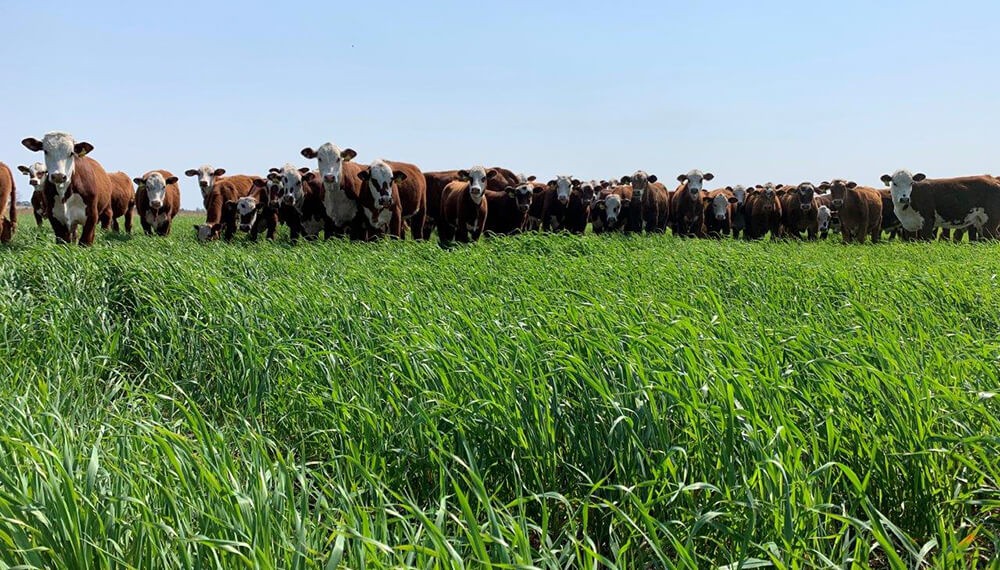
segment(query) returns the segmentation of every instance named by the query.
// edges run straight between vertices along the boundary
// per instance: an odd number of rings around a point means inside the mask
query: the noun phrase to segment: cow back
[[[130,206],[134,205],[135,201],[135,193],[132,181],[124,172],[117,171],[108,174],[111,184],[111,207],[113,217],[118,217],[124,215]]]

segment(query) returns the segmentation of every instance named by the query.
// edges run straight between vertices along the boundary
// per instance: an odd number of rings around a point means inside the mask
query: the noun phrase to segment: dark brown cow
[[[426,183],[427,207],[427,215],[424,226],[424,238],[428,240],[437,224],[437,218],[441,210],[441,199],[445,187],[452,182],[459,180],[458,176],[459,170],[450,170],[446,171],[432,171],[423,173]],[[493,167],[489,170],[494,170],[499,174],[489,180],[487,190],[491,192],[495,199],[501,194],[506,194],[506,187],[517,187],[521,182],[520,178],[510,170],[500,167]]]
[[[271,241],[275,238],[278,226],[283,219],[281,212],[281,202],[283,190],[281,182],[275,174],[282,171],[278,168],[271,168],[268,177],[254,181],[254,187],[249,196],[238,199],[235,208],[235,214],[239,230],[248,232],[250,241],[256,241],[261,232],[266,232],[266,238]]]
[[[37,162],[30,166],[18,166],[18,170],[29,177],[29,184],[33,189],[32,195],[30,201],[33,213],[37,225],[40,229],[44,221],[49,216],[48,209],[44,194],[44,190],[47,174],[43,163]]]
[[[764,185],[759,185],[749,191],[746,200],[746,227],[744,231],[744,238],[748,240],[761,239],[770,231],[773,239],[781,237],[781,221],[782,215],[778,192],[784,186],[768,183]]]
[[[535,176],[530,176],[523,182],[505,187],[504,191],[498,192],[490,190],[488,184],[485,196],[488,203],[489,216],[487,217],[485,231],[493,234],[510,235],[529,230],[529,212],[533,205],[541,200],[534,199],[543,192],[544,186],[534,184]],[[496,178],[488,180],[491,184]]]
[[[720,238],[733,232],[733,216],[739,201],[728,187],[703,193],[704,207],[703,217],[704,221],[704,232],[709,237]]]
[[[821,184],[821,189],[829,189],[833,207],[837,210],[844,243],[864,243],[866,235],[870,236],[872,242],[877,243],[881,237],[883,216],[882,211],[882,198],[877,189],[858,186],[854,181],[834,180],[828,184]]]
[[[927,179],[923,173],[912,174],[904,169],[890,175],[883,175],[881,179],[890,189],[895,213],[905,230],[916,232],[920,239],[932,239],[936,227],[953,229],[974,227],[981,236],[991,240],[1000,238],[1000,180],[988,175],[940,179]]]
[[[426,183],[421,172],[415,167],[403,169],[396,169],[388,161],[377,160],[357,174],[363,184],[359,197],[361,213],[366,225],[364,238],[371,239],[386,235],[403,239],[404,235],[402,189],[406,188],[413,194],[420,194],[419,189],[411,185],[403,186],[413,174],[419,177],[419,183],[423,190],[423,202],[426,207]],[[419,196],[411,195],[407,201],[412,204],[419,202]]]
[[[289,226],[291,243],[296,244],[300,235],[310,241],[317,239],[321,231],[329,238],[332,226],[326,214],[324,199],[325,192],[322,176],[306,167],[297,169],[292,164],[287,164],[277,173],[273,173],[268,177],[275,176],[280,182],[282,191],[280,217]],[[266,188],[266,181],[254,182],[258,189]],[[238,202],[233,204],[234,209],[238,206]]]
[[[816,189],[814,185],[808,182],[804,182],[796,186],[788,186],[784,188],[784,192],[778,191],[782,209],[782,236],[801,239],[803,230],[807,233],[808,239],[815,240],[818,234],[818,209],[820,205],[816,201]]]
[[[164,170],[154,170],[144,174],[141,178],[134,179],[137,189],[135,193],[135,206],[143,229],[146,235],[169,236],[172,226],[172,221],[180,209],[180,192],[178,184],[178,178],[168,171]]]
[[[92,246],[100,214],[110,208],[112,184],[106,172],[100,164],[87,156],[94,148],[89,142],[77,142],[68,133],[50,132],[40,141],[34,138],[23,139],[22,144],[33,152],[44,151],[48,175],[45,187],[45,198],[50,207],[50,221],[58,241],[66,243],[76,242],[77,226],[84,226],[78,242],[82,246]]]
[[[16,188],[13,175],[9,167],[0,161],[0,243],[8,243],[12,240],[16,227],[17,216],[16,205]]]
[[[111,202],[110,206],[101,216],[102,228],[106,230],[110,228],[116,232],[120,231],[118,218],[124,216],[124,226],[126,234],[131,234],[133,224],[132,219],[136,204],[136,198],[132,180],[123,172],[119,171],[107,174],[112,184]]]
[[[258,178],[241,175],[219,178],[213,182],[211,192],[203,199],[206,210],[206,223],[194,227],[199,242],[217,239],[221,236],[227,240],[231,240],[236,230],[235,208],[227,204],[235,204],[240,198],[248,196]]]
[[[625,176],[621,178],[620,183],[632,187],[632,197],[628,210],[628,215],[624,231],[628,233],[640,233],[644,230],[649,233],[661,233],[665,232],[670,220],[670,213],[671,203],[670,194],[662,183],[658,182],[657,176],[648,174],[640,169],[631,176]]]
[[[703,185],[704,181],[711,181],[715,176],[711,173],[704,173],[699,170],[691,170],[686,174],[682,174],[677,177],[680,184],[671,196],[670,211],[672,230],[676,236],[686,237],[705,237],[704,216]]]
[[[540,197],[542,203],[540,217],[542,231],[570,231],[574,233],[583,233],[587,222],[587,206],[583,201],[580,181],[569,176],[561,175],[547,183],[546,188]]]
[[[612,185],[608,184],[598,195],[591,210],[591,226],[594,233],[599,234],[616,231],[623,231],[627,220],[633,195],[633,188],[628,185]]]
[[[324,191],[324,204],[330,225],[327,237],[348,235],[353,240],[363,239],[367,224],[362,218],[359,201],[364,182],[357,176],[365,167],[352,161],[358,155],[352,148],[343,149],[328,141],[316,149],[309,147],[302,149],[301,153],[304,157],[318,160],[318,174],[322,180]]]
[[[441,200],[441,209],[438,219],[438,232],[441,245],[446,246],[455,241],[466,243],[477,241],[485,229],[488,215],[488,201],[485,197],[488,180],[498,177],[498,172],[492,169],[488,171],[483,167],[478,166],[471,169],[459,171],[459,179],[448,184],[444,189]]]

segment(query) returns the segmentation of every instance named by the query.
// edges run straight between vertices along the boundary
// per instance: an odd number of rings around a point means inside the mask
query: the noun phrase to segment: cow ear
[[[544,186],[537,185],[533,187],[532,193],[536,195],[542,193],[547,188]]]
[[[491,170],[487,171],[486,176],[487,179],[491,179],[495,178],[499,174],[497,170],[493,169],[489,169]]]
[[[32,137],[21,140],[23,146],[32,151],[35,152],[42,150],[43,146],[42,142]]]
[[[144,180],[138,177],[133,179],[133,181],[138,187],[142,187],[144,184]]]
[[[785,190],[776,190],[776,193],[775,191],[776,196],[782,196],[786,194]]]
[[[727,201],[731,204],[736,204],[740,201],[735,197],[729,197]]]
[[[846,186],[847,188],[852,189],[857,187],[857,183],[855,182],[851,181],[846,184]]]
[[[177,183],[178,181],[178,177],[174,176],[170,176],[172,177],[168,177],[165,181],[168,185]]]
[[[361,170],[357,175],[358,178],[363,181],[367,182],[370,178],[370,174],[369,170]]]
[[[733,192],[733,188],[730,186],[726,186],[725,189],[726,191]]]
[[[547,187],[553,189],[555,189],[556,185],[556,181],[555,180],[551,180],[547,182]]]
[[[536,176],[532,175],[526,178],[527,183],[528,182],[534,182],[537,178]]]
[[[254,179],[252,183],[254,188],[264,188],[267,186],[267,182],[265,179],[257,178],[258,179]]]
[[[281,169],[276,167],[273,167],[268,170],[269,173],[280,173],[281,171]]]
[[[516,188],[511,186],[507,186],[504,188],[504,192],[510,196],[514,196],[516,192]]]
[[[885,186],[890,186],[892,179],[891,175],[885,174],[880,177],[880,180],[883,182]]]
[[[17,167],[20,172],[27,175],[30,175],[30,170],[27,166],[20,165]]]
[[[221,168],[219,168],[214,171],[214,176],[219,177],[224,176],[226,172],[226,170]]]
[[[703,196],[702,199],[704,204],[710,204],[713,200],[713,198],[707,196]]]
[[[93,151],[94,148],[93,145],[87,142],[81,142],[74,145],[74,154],[78,157],[84,157],[88,154]]]
[[[348,162],[352,160],[357,156],[357,152],[354,150],[349,148],[342,151],[340,155],[343,161]]]
[[[398,183],[407,180],[407,175],[403,172],[399,171],[395,171],[393,175],[393,180]]]
[[[631,182],[631,177],[629,176],[625,176],[621,177],[620,182],[622,184],[630,184]]]
[[[300,153],[303,157],[309,159],[313,159],[317,157],[317,152],[310,147],[306,147],[301,150]]]
[[[687,178],[686,174],[682,174],[677,177],[677,179],[678,181],[683,183],[684,182],[688,179]]]
[[[916,182],[920,182],[926,179],[926,175],[922,173],[918,173],[913,176],[913,181]]]
[[[706,173],[703,175],[703,179],[706,180],[710,181],[714,179],[714,174],[709,172],[710,173]]]
[[[580,180],[573,178],[575,179],[571,179],[571,185],[575,187],[578,186],[580,186],[582,184]]]
[[[829,182],[823,181],[817,188],[824,191],[828,190],[831,186]]]
[[[303,173],[302,179],[303,181],[308,182],[314,179],[315,177],[315,173],[307,170],[307,172]]]
[[[190,169],[185,171],[185,175],[189,177],[193,177],[198,175],[198,171],[194,169]]]
[[[457,174],[458,178],[458,180],[465,182],[469,181],[470,177],[468,172],[465,170],[459,170]]]
[[[299,173],[304,175],[305,174],[311,172],[311,169],[308,167],[303,167],[299,169],[298,170]]]
[[[658,177],[655,175],[649,175],[647,179],[649,183],[655,183],[658,181]]]

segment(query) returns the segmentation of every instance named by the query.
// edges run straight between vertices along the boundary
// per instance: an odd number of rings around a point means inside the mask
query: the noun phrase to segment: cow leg
[[[95,205],[89,209],[79,242],[81,246],[86,247],[93,244],[95,237],[96,228],[99,216]]]
[[[110,229],[112,220],[112,211],[110,205],[105,211],[99,214],[99,217],[101,228],[106,231]]]
[[[133,216],[135,207],[134,203],[130,204],[125,213],[124,225],[126,234],[131,235],[133,227]]]
[[[43,224],[44,219],[43,216],[36,212],[34,215],[36,222],[38,228],[41,228]]]
[[[111,223],[113,232],[118,233],[120,232],[120,228],[119,223],[117,218],[112,218],[112,222]]]
[[[148,223],[144,217],[140,217],[140,224],[144,232],[147,236],[151,236],[153,232],[152,226]]]
[[[422,206],[419,211],[411,217],[409,221],[411,228],[411,234],[413,239],[417,241],[425,240],[425,231],[424,227],[427,222],[426,208]]]

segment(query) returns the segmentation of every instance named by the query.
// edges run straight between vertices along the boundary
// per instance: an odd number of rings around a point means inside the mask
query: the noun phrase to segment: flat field
[[[57,246],[25,216],[12,246],[0,250],[0,568],[367,568],[406,567],[671,568],[988,567],[1000,548],[1000,245],[934,243],[844,247],[838,243],[755,243],[677,240],[673,238],[532,235],[489,240],[445,252],[432,242],[197,244],[191,227],[199,218],[185,215],[169,239],[100,235],[93,249]]]

